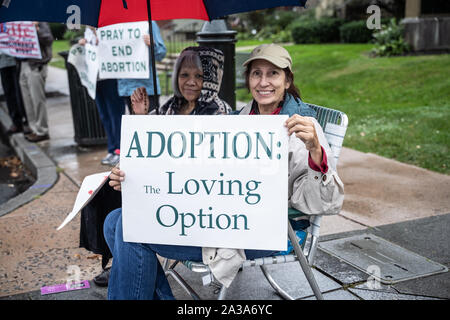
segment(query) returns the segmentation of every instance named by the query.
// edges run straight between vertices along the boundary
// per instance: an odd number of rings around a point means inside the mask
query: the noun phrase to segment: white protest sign
[[[110,172],[104,172],[100,173],[94,174],[85,177],[78,193],[72,210],[65,219],[62,223],[57,229],[58,230],[62,229],[65,225],[71,221],[77,214],[79,212],[93,199],[95,195],[106,182]]]
[[[125,23],[112,25],[98,28],[97,33],[99,41],[99,56],[101,57],[99,73],[100,79],[127,78],[149,78],[149,49],[143,40],[143,35],[148,34],[148,22],[136,22],[134,23]]]
[[[125,241],[132,242],[231,248],[287,250],[288,136],[284,123],[288,117],[283,115],[259,116],[152,116],[122,116],[122,125],[120,165],[126,176],[122,186],[123,234]]]
[[[32,21],[18,21],[14,22],[0,23],[0,52],[9,55],[20,58],[42,59],[36,28]]]
[[[72,64],[76,69],[79,75],[81,83],[87,89],[89,96],[93,99],[95,99],[96,93],[96,87],[98,71],[99,67],[98,60],[98,47],[87,43],[84,46],[77,44],[71,47],[68,58],[68,62]]]

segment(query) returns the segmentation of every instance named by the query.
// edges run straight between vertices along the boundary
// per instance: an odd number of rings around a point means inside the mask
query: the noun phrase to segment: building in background
[[[405,0],[317,0],[312,3],[316,8],[315,14],[316,18],[327,17],[334,17],[343,19],[347,21],[358,20],[362,20],[367,18],[367,9],[369,6],[374,4],[379,6],[381,10],[381,14],[383,18],[389,18],[393,17],[400,19],[404,17]]]
[[[316,0],[311,2],[310,6],[315,8],[315,16],[319,19],[323,17],[334,17],[341,18],[347,21],[365,19],[368,15],[366,10],[369,5],[378,5],[381,10],[381,18],[388,18],[394,17],[404,25],[404,36],[406,41],[410,44],[412,51],[419,52],[450,52],[450,0]]]
[[[446,0],[406,0],[405,11],[405,17],[402,21],[405,27],[405,39],[410,44],[413,51],[420,52],[450,52],[450,1]]]

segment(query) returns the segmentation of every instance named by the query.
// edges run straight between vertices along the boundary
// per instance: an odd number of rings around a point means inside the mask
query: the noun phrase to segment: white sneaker
[[[112,158],[110,160],[109,165],[114,166],[115,166],[119,163],[120,159],[120,155],[114,154]]]
[[[101,164],[106,165],[110,165],[111,160],[114,156],[114,154],[112,153],[108,153],[106,157],[105,157],[101,160]]]

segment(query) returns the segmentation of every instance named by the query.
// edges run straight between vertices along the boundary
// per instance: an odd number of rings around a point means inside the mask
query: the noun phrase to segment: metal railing
[[[173,89],[171,87],[171,80],[174,64],[181,51],[185,48],[191,46],[197,46],[196,38],[196,34],[201,28],[203,22],[200,22],[196,20],[182,20],[180,21],[174,21],[163,26],[160,29],[163,40],[167,50],[166,56],[162,61],[157,63],[157,70],[160,76],[160,81],[162,88],[161,92],[165,95],[169,95],[173,93]]]

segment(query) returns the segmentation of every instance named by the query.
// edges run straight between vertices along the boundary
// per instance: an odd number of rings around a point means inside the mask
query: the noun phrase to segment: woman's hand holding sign
[[[147,46],[150,46],[150,35],[148,34],[143,35],[142,37],[144,41]]]
[[[123,171],[121,171],[119,167],[114,167],[111,171],[109,178],[110,179],[109,184],[113,189],[117,191],[121,191],[121,182],[125,181],[124,180],[125,174]]]
[[[140,87],[135,90],[131,96],[132,107],[135,114],[141,115],[148,114],[149,108],[149,100],[147,92],[145,88],[146,87]]]
[[[308,117],[304,117],[296,114],[289,118],[286,122],[286,126],[288,129],[288,135],[294,134],[305,143],[306,149],[310,152],[312,160],[319,166],[322,160],[322,149],[315,129],[314,124]]]

